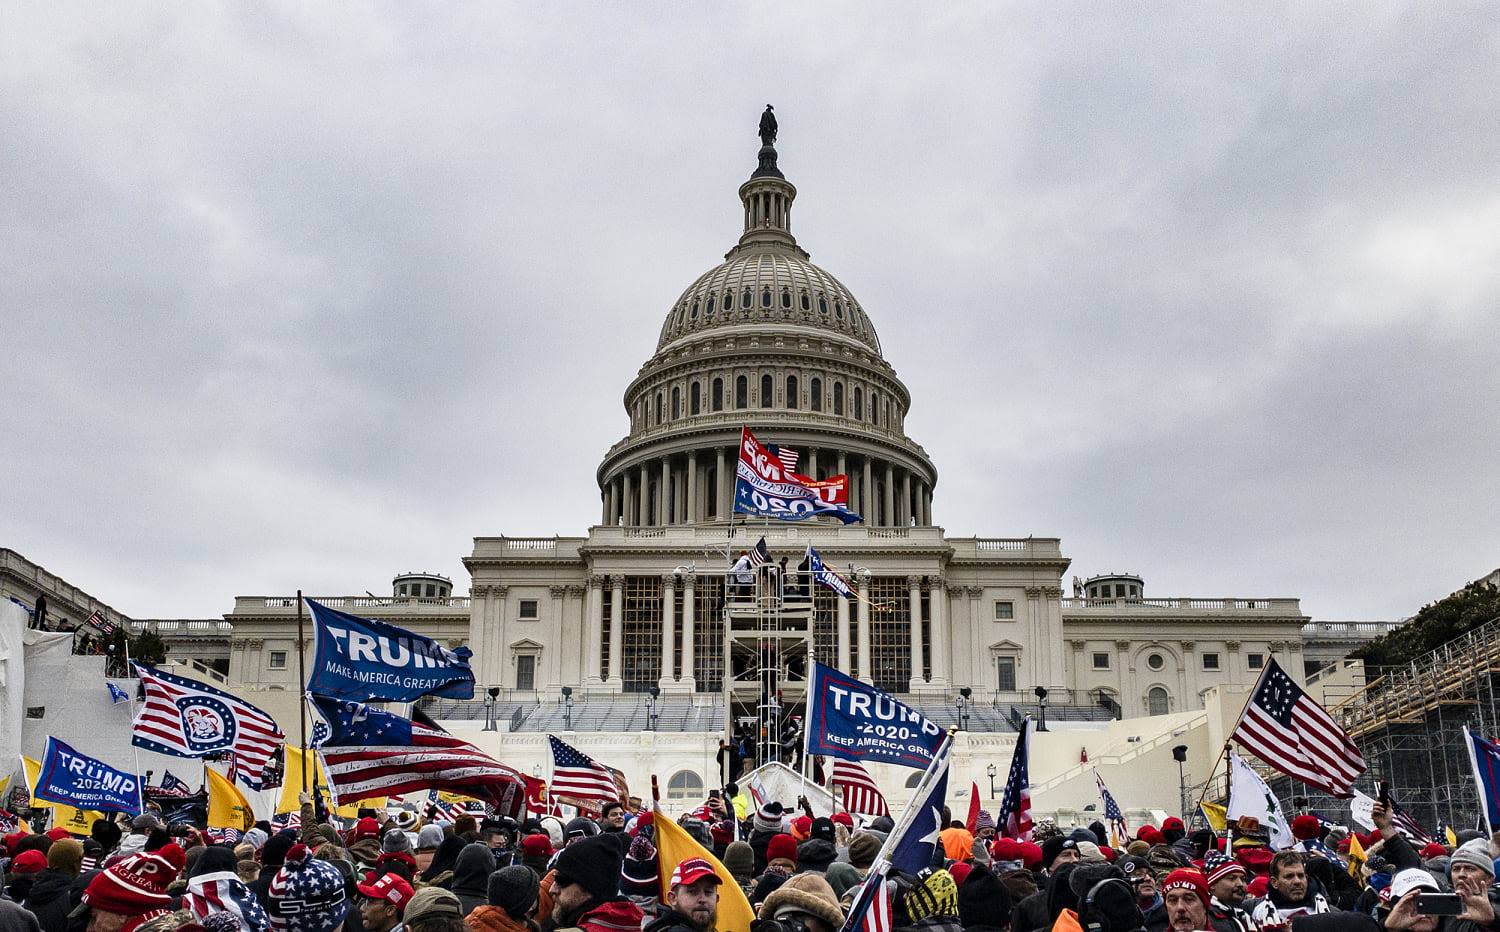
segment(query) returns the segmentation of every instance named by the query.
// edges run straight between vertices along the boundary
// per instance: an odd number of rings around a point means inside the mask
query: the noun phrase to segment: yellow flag
[[[40,772],[40,764],[36,760],[21,756],[28,793],[32,796],[31,807],[40,809],[44,808],[53,810],[53,827],[61,827],[76,835],[87,836],[91,834],[93,824],[105,817],[102,812],[80,809],[62,804],[51,803],[35,799],[34,788]]]
[[[231,781],[212,768],[205,768],[208,782],[208,811],[206,823],[209,828],[231,828],[243,832],[253,827],[255,819],[249,802]]]
[[[721,879],[716,927],[721,932],[747,932],[755,916],[748,899],[733,876],[711,852],[702,846],[683,829],[658,809],[653,818],[659,860],[661,899],[665,904],[671,876],[677,865],[684,860],[695,857],[704,859],[712,865],[717,876]]]
[[[1454,831],[1451,827],[1446,827],[1445,830],[1446,841],[1448,846],[1455,849],[1459,846],[1457,837]]]
[[[1204,802],[1200,804],[1200,809],[1210,827],[1217,832],[1225,831],[1227,824],[1227,807]]]
[[[276,813],[300,811],[299,794],[305,790],[302,778],[302,750],[289,744],[284,747],[285,763],[282,790],[276,809]],[[359,808],[376,808],[386,806],[387,797],[379,797],[359,800],[335,808],[334,813],[343,818],[356,818]],[[307,753],[309,782],[322,786],[326,790],[328,785],[315,749],[309,749]],[[305,791],[312,792],[309,786]]]
[[[1356,832],[1350,832],[1350,843],[1348,859],[1349,863],[1348,873],[1356,880],[1362,882],[1361,869],[1368,858]]]

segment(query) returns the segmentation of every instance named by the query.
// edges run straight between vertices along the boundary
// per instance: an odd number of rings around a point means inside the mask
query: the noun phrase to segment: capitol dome
[[[792,448],[803,457],[797,471],[817,479],[849,475],[850,507],[872,526],[931,525],[930,500],[937,473],[923,450],[903,433],[911,396],[885,358],[873,323],[848,288],[813,262],[791,233],[790,218],[796,188],[780,173],[773,135],[759,151],[757,168],[739,190],[744,231],[722,262],[693,281],[668,311],[654,352],[625,392],[624,403],[631,422],[629,435],[610,449],[598,471],[604,523],[643,527],[728,521],[741,426],[747,426],[764,442]]]

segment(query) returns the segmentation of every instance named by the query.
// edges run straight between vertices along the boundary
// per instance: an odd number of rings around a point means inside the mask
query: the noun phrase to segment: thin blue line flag
[[[432,639],[386,623],[347,614],[308,599],[314,623],[314,666],[305,689],[320,695],[363,702],[373,699],[409,702],[428,694],[442,698],[473,699],[475,680],[469,661],[472,652],[465,646],[452,651]]]

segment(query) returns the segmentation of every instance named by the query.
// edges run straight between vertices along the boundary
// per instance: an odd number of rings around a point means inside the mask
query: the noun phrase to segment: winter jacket
[[[495,859],[488,847],[481,843],[466,845],[458,856],[449,890],[458,896],[465,917],[480,905],[488,905],[488,878],[495,869]]]
[[[514,919],[500,907],[485,904],[477,907],[465,917],[465,923],[472,932],[538,932],[534,923]]]
[[[1298,916],[1320,914],[1329,912],[1331,908],[1326,898],[1310,884],[1308,892],[1300,901],[1293,902],[1284,897],[1273,888],[1267,891],[1267,896],[1258,903],[1250,914],[1251,920],[1259,927],[1276,927],[1290,924],[1290,920]]]
[[[74,878],[48,868],[36,875],[29,894],[22,905],[34,914],[43,932],[68,932],[68,915],[76,904],[71,899],[71,889]]]
[[[17,903],[6,900],[0,899],[0,932],[40,932],[40,928],[36,917]]]
[[[688,916],[663,905],[657,916],[646,924],[643,932],[700,932],[692,925]]]
[[[575,929],[584,932],[641,932],[644,917],[639,907],[629,900],[620,899],[599,903],[587,911],[579,918],[574,926],[562,928],[556,932],[570,932]]]

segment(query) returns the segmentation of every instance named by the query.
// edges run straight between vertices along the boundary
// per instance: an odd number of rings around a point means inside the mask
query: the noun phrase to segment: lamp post
[[[956,702],[959,722],[958,727],[962,730],[967,731],[969,726],[969,707],[972,701],[972,689],[966,686],[959,689],[960,695]]]
[[[996,765],[991,761],[986,768],[986,773],[989,779],[990,785],[990,797],[992,800],[996,797],[995,780],[997,769]]]
[[[494,718],[494,711],[497,699],[500,692],[499,687],[489,687],[484,703],[486,716],[486,723],[483,730],[491,732],[497,731]]]
[[[1187,787],[1184,767],[1188,749],[1188,745],[1177,745],[1172,748],[1173,757],[1179,764],[1180,798],[1181,813],[1183,820],[1187,822]]]
[[[647,730],[656,730],[657,717],[655,709],[655,705],[660,695],[660,688],[657,686],[651,686],[648,692],[647,701]]]
[[[564,708],[564,722],[566,731],[572,731],[571,718],[571,714],[573,705],[572,688],[569,686],[562,686],[561,691]]]
[[[1048,691],[1044,687],[1038,686],[1034,688],[1034,693],[1038,700],[1039,710],[1039,721],[1037,729],[1038,732],[1047,732],[1046,719],[1046,711],[1048,703]]]

